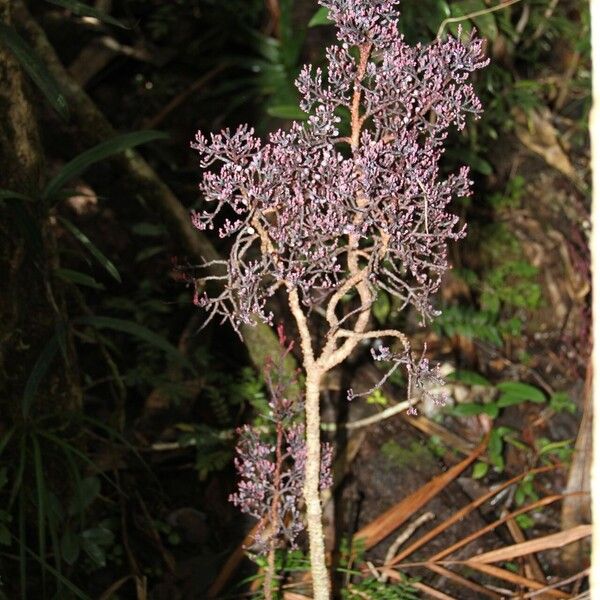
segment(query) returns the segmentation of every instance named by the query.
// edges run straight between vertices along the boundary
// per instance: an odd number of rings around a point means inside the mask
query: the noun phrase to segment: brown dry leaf
[[[488,444],[488,436],[472,452],[467,458],[440,475],[433,479],[410,495],[402,500],[354,534],[354,540],[363,539],[367,550],[371,548],[388,536],[441,491],[483,453]]]
[[[512,478],[493,490],[479,497],[455,513],[443,522],[422,536],[410,546],[401,552],[388,562],[388,565],[393,565],[398,563],[450,527],[455,523],[461,521],[471,512],[496,495],[506,488],[516,483],[528,475],[537,474],[557,468],[554,466],[548,466],[532,470]]]
[[[544,589],[546,593],[556,598],[569,598],[570,595],[555,589],[547,589],[546,584],[535,581],[519,575],[507,570],[489,564],[474,562],[465,562],[469,567],[480,572],[514,584],[536,590]]]
[[[531,554],[525,558],[526,562],[524,566],[524,570],[526,577],[545,583],[545,575],[535,555]],[[508,519],[506,523],[509,532],[515,543],[523,543],[527,541],[520,527],[515,519]],[[540,600],[546,600],[546,596],[540,594]]]
[[[454,544],[439,552],[428,559],[431,563],[442,559],[458,550],[488,532],[493,530],[510,519],[539,507],[548,505],[562,499],[564,495],[559,494],[548,496],[539,500],[522,507],[473,533],[463,538]]]
[[[592,369],[590,363],[587,370],[583,401],[583,414],[572,460],[565,492],[587,491],[591,489],[590,483],[592,452]],[[562,506],[561,525],[563,530],[570,529],[578,525],[591,522],[591,505],[589,495],[572,495],[564,501]],[[561,557],[567,571],[572,571],[578,568],[583,562],[586,551],[585,544],[579,542],[565,547],[561,553]]]
[[[427,568],[445,577],[466,588],[476,592],[482,597],[486,597],[498,600],[502,600],[502,596],[496,592],[485,587],[449,570],[439,565],[429,565],[428,563]]]
[[[551,166],[566,176],[580,188],[584,185],[580,176],[573,166],[568,156],[560,145],[559,133],[551,122],[552,114],[548,109],[532,110],[528,114],[516,107],[514,111],[516,122],[515,132],[518,138],[526,148],[539,155]]]
[[[459,600],[427,585],[420,582],[416,582],[411,585],[421,591],[427,594],[431,597],[441,600]]]
[[[467,562],[487,563],[496,562],[504,560],[512,560],[518,557],[554,548],[559,548],[583,538],[591,535],[592,531],[592,525],[579,525],[569,530],[560,532],[503,548],[472,557]]]

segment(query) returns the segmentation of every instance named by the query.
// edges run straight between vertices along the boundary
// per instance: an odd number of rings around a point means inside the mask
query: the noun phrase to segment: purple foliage
[[[219,162],[220,168],[206,172],[200,187],[209,209],[193,213],[192,221],[199,230],[216,227],[220,236],[234,238],[229,259],[209,264],[223,273],[203,278],[223,280],[223,291],[214,298],[204,294],[195,299],[212,316],[230,319],[236,330],[241,323],[253,324],[255,316],[269,323],[273,319],[265,304],[278,288],[297,289],[306,306],[320,304],[347,280],[347,252],[359,250],[360,268],[368,268],[371,291],[382,289],[417,308],[425,319],[435,313],[429,301],[448,265],[446,243],[465,234],[456,217],[446,209],[452,198],[471,194],[467,168],[443,178],[438,165],[450,125],[463,129],[466,114],[479,115],[482,107],[467,79],[472,72],[486,65],[482,40],[476,38],[437,40],[429,45],[409,46],[398,32],[393,0],[320,0],[337,26],[340,45],[327,49],[327,70],[305,66],[297,80],[303,110],[311,113],[306,122],[272,134],[264,145],[246,125],[211,135],[209,140],[199,132],[192,146],[200,153],[202,168]],[[340,113],[349,115],[354,126],[352,138],[344,133]]]
[[[265,553],[278,542],[287,541],[294,548],[297,536],[304,528],[300,507],[305,474],[306,458],[305,427],[294,421],[303,408],[303,400],[296,395],[296,374],[289,375],[284,366],[285,357],[292,349],[294,343],[286,338],[282,325],[277,327],[280,352],[276,359],[268,359],[265,368],[265,379],[270,395],[269,403],[270,417],[274,422],[277,440],[268,439],[259,429],[247,425],[239,429],[240,438],[236,448],[235,466],[239,476],[238,491],[230,496],[230,501],[242,511],[258,519],[260,524],[255,536],[254,549],[259,553]],[[332,484],[332,447],[328,444],[322,444],[320,485],[323,490]]]

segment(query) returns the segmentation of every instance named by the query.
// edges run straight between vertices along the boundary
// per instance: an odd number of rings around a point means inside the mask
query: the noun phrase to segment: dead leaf
[[[554,548],[559,548],[583,538],[591,535],[592,531],[592,525],[580,525],[566,531],[563,531],[499,549],[475,556],[469,559],[468,562],[489,563],[507,560],[512,560],[518,557]]]
[[[488,438],[486,437],[471,453],[467,458],[440,475],[433,479],[410,495],[402,500],[354,534],[354,540],[363,539],[366,549],[371,548],[389,535],[426,504],[459,475],[482,454],[487,446]]]

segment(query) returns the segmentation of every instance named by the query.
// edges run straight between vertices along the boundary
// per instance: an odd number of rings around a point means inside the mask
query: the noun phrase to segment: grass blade
[[[121,283],[121,278],[119,272],[115,266],[82,231],[66,219],[59,217],[61,222],[83,246],[84,245],[97,261],[114,279]]]
[[[68,120],[69,112],[66,100],[59,87],[56,81],[39,58],[34,51],[19,35],[14,28],[0,22],[0,39],[11,51],[15,56],[23,68],[46,97],[51,105],[62,118]]]
[[[162,132],[150,130],[141,131],[120,135],[99,144],[81,154],[65,165],[53,179],[49,183],[44,192],[43,197],[46,200],[53,198],[58,191],[70,180],[80,175],[92,165],[105,159],[144,143],[160,139],[164,139],[169,136]]]
[[[76,0],[47,0],[49,3],[66,8],[73,13],[79,16],[88,16],[96,18],[101,21],[125,29],[130,29],[126,25],[102,11]]]

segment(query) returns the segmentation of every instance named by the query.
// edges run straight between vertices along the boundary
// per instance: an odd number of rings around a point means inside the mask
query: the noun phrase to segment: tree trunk
[[[43,181],[44,163],[35,115],[29,94],[29,81],[12,52],[0,43],[0,188],[28,195],[34,201],[7,200],[0,204],[0,279],[2,286],[0,297],[0,419],[13,421],[22,415],[22,399],[27,382],[39,356],[56,334],[62,323],[66,323],[66,307],[61,288],[53,279],[53,271],[58,262],[54,229],[38,198]],[[78,384],[74,356],[68,335],[59,334],[63,343],[59,344],[55,337],[56,347],[62,346],[63,352],[58,350],[45,378],[41,381],[30,412],[36,415],[73,409],[80,406],[81,393]],[[0,21],[10,26],[12,0],[0,0]],[[8,423],[0,423],[0,435]]]

